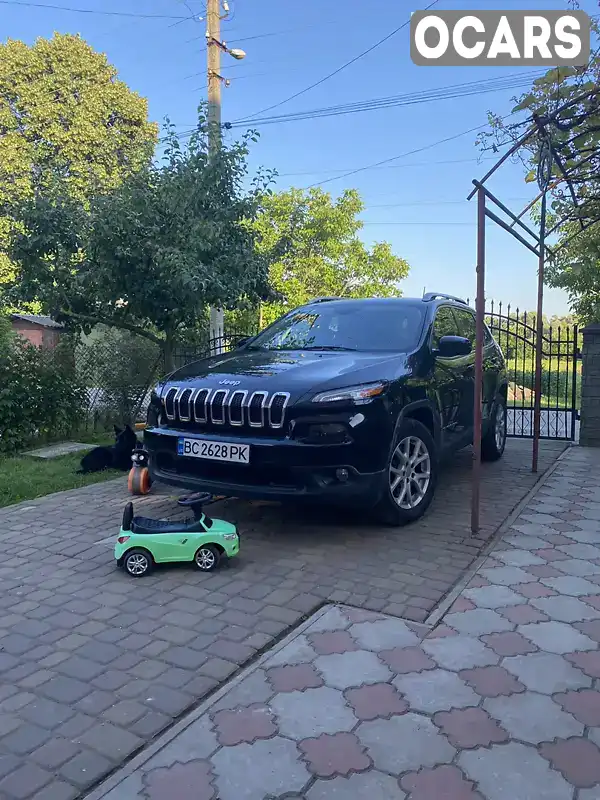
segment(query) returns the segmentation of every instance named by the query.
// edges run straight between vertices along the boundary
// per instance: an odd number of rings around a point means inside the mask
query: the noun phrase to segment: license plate
[[[213,441],[185,438],[178,438],[178,455],[182,456],[199,458],[220,461],[249,464],[250,454],[250,446],[242,444],[225,443]]]

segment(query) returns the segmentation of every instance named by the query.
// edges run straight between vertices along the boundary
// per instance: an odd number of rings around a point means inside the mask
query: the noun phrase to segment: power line
[[[359,173],[368,170],[385,165],[404,157],[422,152],[448,142],[453,141],[461,137],[480,130],[485,127],[488,127],[489,123],[482,125],[481,124],[457,134],[441,139],[424,146],[381,161],[355,169],[336,177],[328,178],[304,188],[314,188],[336,180],[342,179]],[[517,112],[511,112],[500,119],[506,119]]]
[[[239,38],[235,37],[233,39],[227,38],[228,43],[236,43],[272,37],[317,28],[330,25],[339,25],[339,19],[303,26],[276,31],[263,33]],[[199,36],[191,39],[188,41],[190,42],[199,40],[203,38]]]
[[[520,73],[509,78],[498,77],[474,82],[427,90],[415,93],[333,106],[285,115],[255,120],[252,124],[256,126],[294,121],[299,121],[378,110],[385,108],[398,107],[455,98],[465,96],[471,96],[490,92],[517,88],[530,85],[532,78],[531,73]],[[239,121],[227,124],[228,129],[246,127],[248,123],[243,121]],[[178,136],[182,138],[193,134],[196,129],[191,127],[186,131],[182,131]],[[520,77],[521,74],[528,77]]]
[[[312,119],[373,111],[382,109],[475,95],[504,90],[521,88],[531,85],[532,77],[530,72],[521,76],[502,77],[444,87],[412,93],[381,98],[297,112],[276,116],[256,119],[251,122],[252,126],[258,126],[300,121]],[[248,121],[244,119],[229,124],[228,128],[248,127]]]
[[[410,25],[410,19],[396,28],[390,33],[352,59],[348,61],[332,72],[305,88],[284,99],[245,118],[246,121],[279,107],[304,94],[322,84],[376,49],[394,36],[401,30]],[[428,10],[437,4],[440,0],[433,0],[424,10]]]
[[[58,10],[76,13],[99,14],[97,15],[128,17],[158,19],[184,20],[194,18],[190,17],[160,14],[149,14],[130,12],[109,11],[68,7],[58,5],[29,2],[29,0],[0,0],[0,4],[28,7],[44,8],[54,10]]]
[[[460,205],[464,207],[470,207],[469,202],[465,199],[461,200],[452,200],[440,201],[436,200],[412,201],[396,203],[374,204],[365,203],[365,210],[376,208],[388,208],[403,207],[426,206],[453,205]],[[525,202],[530,200],[530,197],[515,197],[513,198],[504,198],[505,200],[519,202]]]
[[[479,163],[490,160],[497,160],[495,156],[479,158],[475,157],[471,158],[453,159],[433,161],[425,161],[394,165],[387,167],[374,167],[374,169],[400,169],[416,167],[443,165],[459,163],[471,163],[475,162]],[[337,169],[305,171],[286,173],[279,173],[278,177],[295,177],[309,175],[329,174],[339,172],[339,173],[351,171],[353,168],[346,167]]]

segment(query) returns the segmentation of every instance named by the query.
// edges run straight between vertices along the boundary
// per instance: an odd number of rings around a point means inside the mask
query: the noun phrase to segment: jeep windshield
[[[387,302],[357,301],[346,303],[325,303],[309,308],[298,309],[282,318],[252,340],[248,346],[249,350],[353,351],[378,352],[409,352],[417,347],[422,329],[424,312],[419,306],[401,302]]]

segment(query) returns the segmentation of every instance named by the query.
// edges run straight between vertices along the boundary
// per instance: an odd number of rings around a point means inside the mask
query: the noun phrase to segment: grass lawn
[[[111,470],[85,475],[75,474],[84,451],[50,459],[44,459],[22,456],[0,458],[0,508],[26,500],[31,500],[48,494],[104,481],[123,475],[121,471]]]

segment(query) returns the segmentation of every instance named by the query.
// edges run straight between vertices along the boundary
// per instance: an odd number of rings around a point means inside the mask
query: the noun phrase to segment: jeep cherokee
[[[279,499],[302,498],[373,507],[380,518],[392,524],[403,524],[421,516],[432,500],[441,458],[473,442],[475,314],[465,302],[447,295],[427,294],[421,299],[349,299],[321,298],[291,311],[256,336],[241,343],[235,350],[188,364],[167,377],[152,393],[145,439],[153,479],[170,485],[239,497]],[[490,461],[500,458],[505,447],[507,381],[503,354],[486,326],[484,350],[482,457]]]

